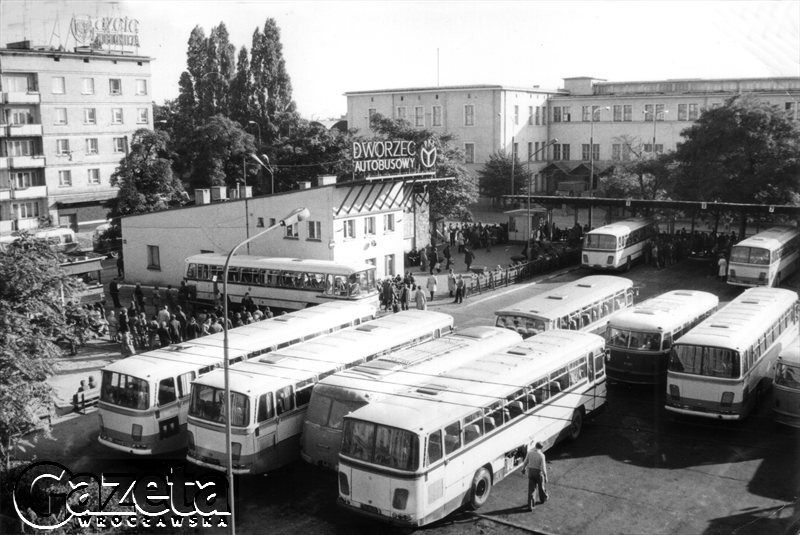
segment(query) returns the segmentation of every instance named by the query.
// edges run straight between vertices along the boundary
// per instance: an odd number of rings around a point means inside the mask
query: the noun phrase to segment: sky
[[[186,64],[186,44],[192,28],[198,24],[209,34],[212,27],[224,21],[237,48],[250,45],[253,31],[271,17],[277,21],[295,101],[302,116],[311,119],[334,118],[346,113],[345,91],[472,84],[499,84],[520,87],[558,88],[565,77],[590,76],[611,81],[625,81],[697,78],[745,78],[783,76],[800,77],[800,0],[772,1],[691,0],[649,1],[366,1],[164,0],[1,0],[0,5],[0,46],[27,37],[35,44],[75,46],[67,31],[72,15],[126,16],[140,20],[140,54],[154,57],[151,67],[154,102],[176,97],[179,77]]]

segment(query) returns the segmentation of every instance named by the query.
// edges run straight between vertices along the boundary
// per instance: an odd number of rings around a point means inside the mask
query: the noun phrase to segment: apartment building
[[[150,67],[150,57],[110,52],[86,47],[68,51],[46,47],[32,47],[27,40],[0,49],[0,235],[49,224],[83,230],[105,221],[108,210],[108,201],[116,196],[117,188],[111,186],[110,177],[126,153],[131,135],[138,129],[153,127]]]

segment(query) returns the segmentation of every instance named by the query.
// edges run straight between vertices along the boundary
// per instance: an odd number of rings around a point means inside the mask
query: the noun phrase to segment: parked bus
[[[789,426],[800,428],[800,337],[796,337],[793,341],[789,342],[778,355],[774,379],[773,400],[773,416],[776,421]]]
[[[475,360],[433,378],[422,378],[419,384],[358,409],[344,417],[343,439],[339,461],[339,503],[354,512],[405,526],[427,525],[468,504],[477,509],[488,500],[492,487],[520,467],[527,449],[539,441],[548,449],[561,438],[578,438],[584,419],[605,404],[606,394],[602,337],[584,332],[551,330],[505,350]]]
[[[99,410],[101,421],[98,442],[111,448],[139,455],[147,455],[176,450],[186,446],[186,426],[191,381],[215,368],[222,366],[224,357],[223,333],[221,332],[126,358],[106,366],[102,371]],[[367,304],[350,302],[332,302],[229,330],[229,356],[231,363],[280,349],[293,344],[373,319],[376,313],[376,309]]]
[[[313,387],[319,380],[339,371],[368,362],[385,355],[438,337],[452,331],[453,321],[452,316],[432,311],[409,310],[385,316],[368,323],[275,352],[267,356],[234,365],[229,370],[232,413],[232,471],[236,474],[264,473],[279,468],[300,457],[300,434]],[[227,469],[224,402],[224,376],[222,370],[217,370],[193,382],[188,426],[189,446],[187,458],[192,463],[222,471]]]
[[[747,290],[729,304],[702,322],[672,345],[668,362],[666,410],[679,414],[728,420],[739,420],[746,416],[771,384],[777,356],[796,335],[798,328],[797,294],[791,290],[766,288],[752,288]]]
[[[477,358],[503,349],[521,341],[520,335],[507,329],[481,326],[467,328],[440,338],[337,373],[323,379],[314,387],[303,427],[301,457],[309,463],[326,468],[336,468],[341,440],[342,416],[417,381],[422,377],[428,377]]]
[[[609,319],[614,314],[633,305],[634,290],[632,281],[626,278],[604,275],[593,275],[559,286],[496,312],[496,326],[514,330],[526,338],[553,329],[578,330],[597,333],[604,333]]]
[[[672,343],[715,311],[719,302],[717,296],[706,292],[690,290],[675,290],[655,297],[618,313],[610,319],[606,332],[606,371],[609,379],[632,383],[653,383],[662,382],[666,376],[667,360]]]
[[[797,227],[781,226],[776,226],[745,239],[734,245],[731,251],[728,268],[728,284],[740,286],[778,286],[796,271],[800,262],[800,231]]]
[[[595,269],[622,269],[629,270],[633,261],[643,256],[643,251],[646,240],[653,237],[656,233],[656,227],[654,221],[647,219],[626,219],[590,231],[585,235],[582,250],[582,266]]]
[[[228,274],[228,291],[232,302],[239,303],[248,291],[256,305],[290,309],[300,309],[334,299],[364,301],[369,302],[377,307],[378,299],[375,274],[377,269],[371,264],[353,262],[345,263],[322,260],[244,256],[231,257]],[[220,298],[222,289],[222,274],[227,255],[213,254],[198,254],[186,259],[186,283],[195,289],[197,300],[215,302]]]

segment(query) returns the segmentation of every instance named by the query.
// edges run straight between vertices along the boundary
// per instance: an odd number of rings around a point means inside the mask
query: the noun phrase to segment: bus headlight
[[[588,256],[587,254],[583,254],[582,259],[583,257],[583,262],[584,264],[588,264]]]
[[[349,495],[350,493],[349,484],[347,476],[343,472],[339,472],[339,482],[340,492],[344,495]]]
[[[730,269],[729,271],[729,275],[730,277],[734,277],[736,276],[736,272],[735,269]]]
[[[604,353],[605,353],[605,361],[606,363],[610,363],[611,361],[611,354],[610,350],[606,349]]]
[[[760,281],[764,281],[766,278],[766,272],[760,272],[759,275],[759,279]]]
[[[394,509],[403,510],[406,508],[407,503],[409,495],[409,491],[406,489],[397,488],[399,489],[395,489],[393,499],[392,505]]]
[[[730,408],[732,405],[734,398],[734,393],[732,392],[724,392],[721,397],[721,406],[723,407]]]
[[[142,437],[142,434],[143,430],[142,425],[138,424],[132,424],[131,432],[131,436],[134,441],[140,441]]]
[[[676,401],[680,398],[680,390],[678,386],[674,384],[670,384],[669,387],[669,394],[672,399]]]
[[[237,442],[232,442],[231,445],[231,453],[232,461],[236,461],[240,460],[241,454],[242,444]]]
[[[614,262],[614,257],[611,255],[610,254],[607,258],[607,264],[613,264]]]

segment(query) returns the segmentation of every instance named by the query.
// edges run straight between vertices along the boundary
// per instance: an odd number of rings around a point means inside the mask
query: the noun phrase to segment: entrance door
[[[65,215],[59,215],[59,227],[67,227],[71,229],[75,232],[79,231],[78,230],[78,223],[77,214],[69,214]]]

